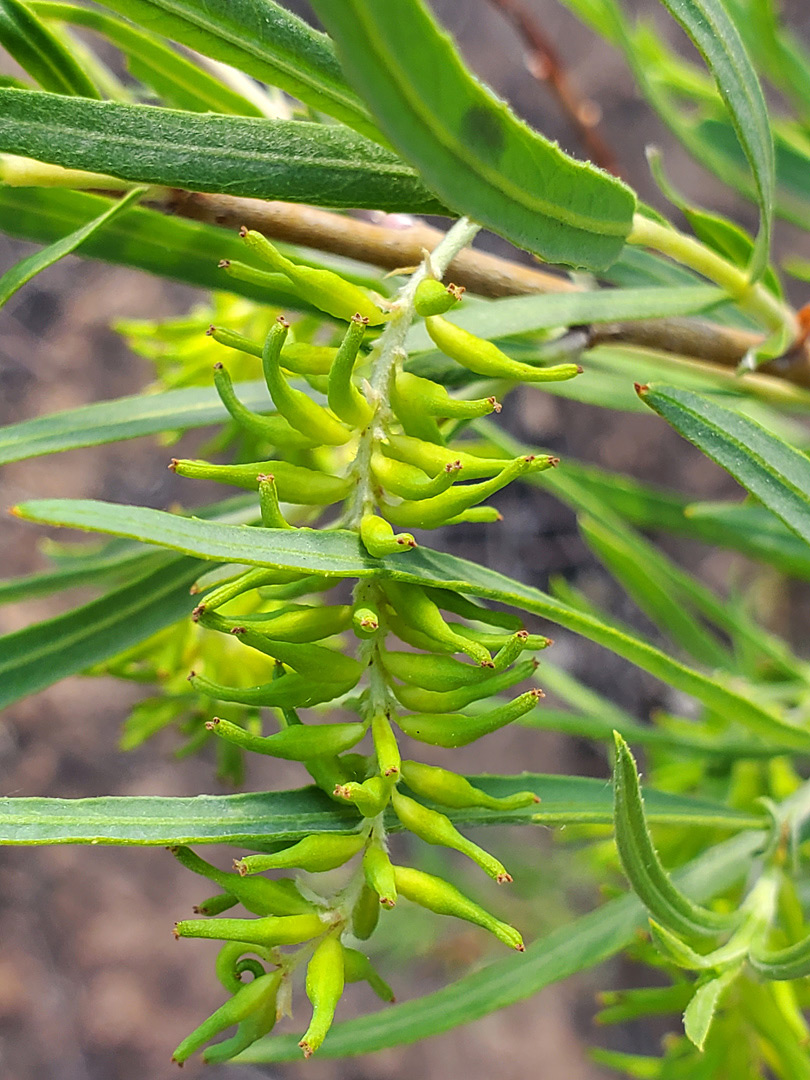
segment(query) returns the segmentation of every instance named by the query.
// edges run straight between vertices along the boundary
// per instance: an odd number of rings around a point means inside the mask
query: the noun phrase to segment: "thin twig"
[[[357,219],[303,205],[172,190],[149,201],[166,211],[185,217],[236,229],[242,225],[259,230],[269,237],[352,258],[388,270],[420,264],[425,249],[433,249],[444,233],[422,222],[398,228]],[[592,325],[589,344],[625,343],[729,367],[736,367],[750,349],[764,340],[759,334],[698,320],[675,318]],[[451,262],[447,278],[479,295],[489,297],[575,291],[578,287],[566,278],[479,251],[467,248]],[[810,357],[804,344],[785,357],[761,367],[760,371],[803,387],[810,387]]]
[[[554,45],[547,36],[538,22],[519,0],[489,0],[490,4],[497,9],[512,23],[520,37],[526,50],[526,67],[536,80],[547,84],[567,117],[576,130],[592,161],[603,168],[617,175],[621,175],[614,152],[596,127],[602,114],[598,104],[579,94],[569,79],[563,62]]]

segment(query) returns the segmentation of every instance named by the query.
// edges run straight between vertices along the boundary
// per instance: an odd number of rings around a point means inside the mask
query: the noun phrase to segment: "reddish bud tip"
[[[197,622],[202,615],[206,609],[206,605],[202,603],[193,610],[192,615],[192,621]]]
[[[227,259],[223,259],[218,262],[218,268],[223,269],[230,267],[231,261]]]
[[[187,681],[191,681],[195,676],[196,678],[196,671],[192,670],[187,677]]]
[[[364,316],[361,313],[357,312],[352,316],[351,322],[358,324],[361,324],[367,326],[369,321],[368,317]]]
[[[497,875],[496,882],[499,884],[512,883],[514,878],[507,872],[505,871]]]
[[[206,730],[214,730],[221,722],[219,717],[215,717],[205,723]]]
[[[206,336],[212,336],[216,332],[216,328],[212,323],[205,331]]]
[[[380,904],[388,909],[392,909],[395,905],[396,901],[389,897],[384,897],[380,896]]]
[[[234,635],[238,635],[243,634],[247,632],[247,628],[242,626],[233,627],[229,632]]]
[[[218,371],[223,370],[223,366],[222,362],[217,361],[213,366],[214,371]]]
[[[256,478],[258,483],[264,483],[262,482],[271,483],[275,480],[274,474],[259,473]]]
[[[634,388],[636,392],[639,396],[643,396],[645,394],[649,391],[649,385],[645,384],[634,383]]]
[[[297,1045],[302,1049],[305,1059],[309,1059],[312,1055],[314,1051],[304,1039]]]
[[[522,629],[516,632],[517,637],[524,641],[529,637],[528,630]]]
[[[290,324],[283,315],[278,315],[276,321],[279,325],[285,328],[289,328]]]
[[[180,935],[178,930],[177,928],[178,924],[176,922],[172,930],[172,934],[175,940],[179,940]]]
[[[239,229],[239,236],[244,239],[248,234],[248,229],[245,225],[241,225]]]
[[[347,786],[338,784],[334,787],[333,796],[342,798],[349,799],[351,794]]]
[[[504,519],[504,517],[499,511],[495,520],[497,522],[502,522]]]
[[[244,877],[247,873],[247,868],[244,864],[242,860],[233,860],[233,867],[235,871],[239,873],[240,876]]]
[[[557,457],[549,457],[549,463],[551,467],[557,467],[561,460]]]
[[[173,458],[168,465],[167,468],[172,471],[175,471],[179,462],[179,459]]]
[[[523,459],[525,463],[530,463],[534,461],[536,457],[535,455],[528,455],[523,458]]]
[[[399,770],[395,765],[385,770],[384,776],[388,777],[393,775],[395,776],[399,774]]]
[[[582,365],[577,365],[577,374],[580,374],[584,372],[584,369]]]
[[[533,795],[533,802],[536,803],[540,803],[541,801],[540,797],[536,795]]]
[[[533,688],[528,692],[538,700],[544,698],[545,694],[543,690],[539,688]]]
[[[493,397],[487,399],[492,406],[493,410],[496,414],[500,414],[502,410],[502,404]]]
[[[521,943],[523,942],[516,944],[515,948],[517,949],[515,950],[521,953],[525,952],[525,947],[523,943]]]

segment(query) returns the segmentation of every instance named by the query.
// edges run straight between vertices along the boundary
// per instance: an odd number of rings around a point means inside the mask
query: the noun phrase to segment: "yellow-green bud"
[[[463,652],[484,666],[492,667],[492,660],[488,651],[468,638],[456,633],[447,625],[438,607],[419,586],[387,580],[381,584],[392,606],[399,617],[419,632],[454,647],[454,651]]]
[[[395,781],[399,778],[399,771],[401,758],[397,740],[387,716],[381,713],[372,717],[371,728],[378,765],[382,775]]]
[[[398,717],[397,724],[405,734],[415,739],[429,744],[451,748],[466,745],[510,723],[529,712],[543,695],[539,689],[532,689],[512,701],[479,715],[455,714],[414,714]]]
[[[270,869],[294,867],[310,872],[324,872],[343,865],[361,850],[365,844],[365,837],[357,834],[323,833],[316,833],[280,851],[270,854],[257,854],[234,861],[234,866],[239,875],[253,874]],[[263,881],[267,879],[255,879]]]
[[[240,942],[268,947],[280,945],[299,944],[323,933],[328,926],[317,913],[277,917],[271,916],[251,920],[243,919],[183,920],[175,924],[174,937],[188,937]]]
[[[436,713],[461,709],[475,701],[501,693],[506,690],[532,676],[538,666],[534,660],[527,660],[503,672],[491,674],[489,678],[471,685],[453,690],[440,692],[432,691],[411,685],[397,686],[392,687],[396,697],[406,708],[417,711]]]
[[[402,762],[402,778],[411,790],[422,797],[452,808],[481,807],[497,811],[508,811],[520,809],[539,802],[539,798],[534,792],[525,791],[502,797],[492,796],[471,784],[466,778],[447,770],[419,762],[407,760]]]
[[[512,359],[491,342],[480,338],[438,315],[426,318],[426,327],[433,341],[444,354],[475,373],[490,378],[500,378],[526,382],[562,381],[572,378],[583,371],[579,364],[568,363],[546,368],[538,368]]]
[[[220,870],[202,859],[186,846],[170,849],[178,861],[188,869],[217,883],[250,912],[263,916],[272,915],[281,916],[314,912],[313,905],[299,894],[293,882],[286,880],[273,881],[265,879],[243,880],[239,874]],[[217,914],[218,912],[201,911],[200,914]],[[220,907],[219,911],[227,909]]]
[[[214,383],[221,400],[227,410],[240,427],[254,435],[277,446],[301,448],[310,448],[316,444],[312,440],[295,429],[280,414],[260,415],[252,412],[238,399],[228,372],[220,362],[214,366]]]
[[[361,783],[352,782],[335,787],[334,794],[354,804],[364,817],[375,817],[387,806],[390,796],[391,782],[380,776],[374,776]]]
[[[387,853],[379,840],[375,838],[369,843],[363,858],[363,868],[366,881],[368,885],[379,897],[380,905],[391,909],[396,904],[397,892],[393,868]]]
[[[309,505],[330,505],[346,497],[350,489],[350,483],[342,478],[275,459],[240,464],[218,465],[203,461],[183,459],[172,459],[169,468],[182,477],[210,480],[252,490],[259,490],[259,477],[273,475],[278,495],[283,501]]]
[[[355,937],[361,940],[366,940],[371,936],[378,923],[380,908],[380,898],[376,892],[364,883],[352,910],[352,931]]]
[[[344,953],[338,935],[332,932],[318,945],[307,968],[306,983],[306,993],[313,1007],[313,1014],[308,1028],[299,1044],[306,1058],[310,1057],[321,1045],[332,1024],[336,1007],[342,995],[344,987]]]
[[[373,637],[379,629],[379,614],[368,606],[364,606],[355,609],[352,615],[352,620],[354,632],[357,637],[364,638]]]
[[[408,533],[395,534],[393,529],[389,523],[379,516],[372,513],[368,513],[362,516],[360,527],[360,535],[362,543],[371,556],[378,557],[409,550],[417,545],[412,535]]]
[[[305,761],[311,758],[332,756],[350,748],[362,739],[367,729],[365,724],[357,722],[353,723],[304,726],[292,726],[267,737],[257,736],[223,719],[215,718],[205,725],[217,735],[247,750],[288,760]],[[289,676],[285,676],[277,682],[285,681]]]
[[[444,314],[460,301],[465,291],[464,287],[450,283],[446,286],[436,279],[430,278],[425,278],[418,284],[414,298],[414,304],[417,314],[422,317]]]
[[[359,314],[354,314],[351,319],[349,327],[339,348],[329,374],[327,396],[329,406],[336,416],[356,428],[365,428],[374,415],[374,410],[367,400],[354,384],[352,379],[353,371],[368,320]]]
[[[182,1041],[172,1055],[172,1060],[181,1065],[197,1050],[219,1033],[236,1024],[240,1024],[252,1014],[264,1011],[263,1007],[269,1004],[273,1019],[275,1018],[275,999],[282,975],[279,971],[257,977],[240,989],[231,999],[218,1009],[193,1032]],[[240,1046],[237,1050],[233,1050],[228,1056],[232,1056],[246,1046]],[[264,1028],[263,1034],[272,1027],[272,1022],[269,1027]],[[221,1056],[218,1060],[227,1060]]]

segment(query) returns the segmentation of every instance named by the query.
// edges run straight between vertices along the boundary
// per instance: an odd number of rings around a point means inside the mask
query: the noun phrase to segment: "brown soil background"
[[[65,848],[5,850],[0,857],[0,1075],[6,1080],[159,1080],[176,1075],[168,1060],[174,1044],[222,1001],[210,964],[216,947],[172,940],[170,926],[206,894],[205,884],[183,871],[160,849]],[[187,310],[200,294],[135,273],[69,258],[29,285],[0,313],[0,422],[7,423],[137,391],[152,378],[146,363],[131,355],[108,325],[118,317],[166,317]],[[325,1080],[404,1080],[412,1076],[556,1080],[594,1080],[607,1075],[587,1061],[588,1043],[653,1053],[664,1028],[645,1026],[595,1032],[591,1025],[594,990],[631,982],[638,975],[617,962],[448,1035],[357,1061],[304,1063],[257,1070],[258,1075]],[[138,692],[117,682],[73,678],[16,706],[0,728],[0,772],[3,795],[191,794],[217,791],[209,760],[173,761],[171,733],[126,756],[116,749],[121,722]],[[616,415],[531,392],[509,401],[511,429],[555,450],[711,498],[731,491],[730,482],[653,418]],[[550,0],[525,0],[561,51],[573,83],[602,106],[602,130],[640,196],[661,205],[643,164],[645,143],[665,145],[668,167],[685,190],[753,227],[755,214],[706,176],[671,141],[635,91],[621,61]],[[540,586],[559,571],[604,594],[623,618],[636,618],[584,549],[569,511],[537,493],[513,489],[499,503],[507,519],[505,526],[444,536],[445,545]],[[9,465],[0,479],[0,504],[7,506],[28,497],[94,497],[161,507],[196,496],[166,471],[167,452],[150,439]],[[573,153],[583,152],[551,97],[526,71],[516,33],[482,0],[437,0],[436,12],[455,32],[472,67],[530,121]],[[602,750],[551,735],[515,730],[484,748],[469,748],[453,763],[472,771],[554,771],[608,775]],[[541,882],[545,864],[558,879],[550,908],[529,895],[520,901],[528,938],[596,902],[564,851],[549,856],[549,837],[539,830],[529,835],[499,837]],[[462,927],[443,926],[439,943],[416,923],[415,963],[393,972],[383,954],[381,966],[402,999],[437,988],[477,961],[489,944]],[[642,716],[662,701],[660,685],[596,648],[558,632],[555,658]],[[42,567],[34,527],[0,517],[2,577],[27,573]],[[0,609],[0,628],[9,631],[65,609],[78,593]],[[726,558],[678,544],[683,563],[721,584],[730,566]],[[303,783],[303,774],[253,767],[249,787]],[[793,588],[790,605],[773,594],[777,620],[800,622],[807,591]],[[0,236],[0,272],[31,249]],[[341,1015],[372,1006],[363,993],[351,992]],[[810,19],[797,0],[787,10],[806,33]],[[228,1065],[218,1073],[224,1079],[251,1074]],[[658,18],[658,5],[646,0],[635,7]],[[197,1076],[201,1067],[189,1062],[185,1075]],[[384,945],[394,950],[396,929]]]

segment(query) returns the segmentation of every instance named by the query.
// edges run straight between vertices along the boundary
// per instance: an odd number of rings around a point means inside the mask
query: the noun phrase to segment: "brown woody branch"
[[[370,222],[303,205],[173,190],[151,200],[168,213],[236,229],[244,225],[264,233],[268,237],[352,258],[389,271],[420,263],[425,249],[433,249],[444,233],[422,222],[398,227]],[[590,345],[620,343],[647,348],[734,368],[751,348],[763,339],[756,334],[695,319],[661,319],[593,325],[590,330]],[[488,297],[576,291],[577,286],[566,278],[480,251],[466,248],[451,264],[447,278],[477,294]],[[760,369],[768,374],[803,387],[810,387],[810,358],[803,344],[784,357]]]

